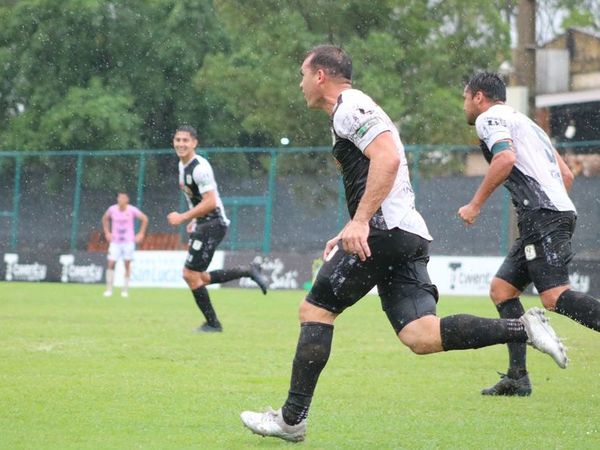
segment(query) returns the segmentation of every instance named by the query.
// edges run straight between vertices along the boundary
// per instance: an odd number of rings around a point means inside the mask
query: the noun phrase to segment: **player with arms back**
[[[300,85],[309,107],[323,110],[331,117],[334,140],[333,154],[341,170],[351,219],[340,233],[326,243],[323,257],[324,261],[313,286],[300,307],[300,334],[292,367],[291,381],[287,399],[280,410],[261,412],[244,411],[241,415],[242,423],[254,433],[294,441],[304,440],[308,412],[320,373],[328,361],[333,337],[333,324],[337,316],[357,302],[376,286],[385,312],[400,341],[417,354],[476,348],[507,342],[531,342],[539,349],[551,355],[560,366],[567,364],[564,348],[545,320],[541,309],[530,311],[517,320],[489,319],[462,314],[441,318],[436,316],[437,289],[431,282],[427,270],[430,235],[424,220],[415,208],[404,149],[396,128],[385,112],[365,93],[351,87],[352,62],[341,48],[325,44],[308,52],[301,68],[302,80]]]
[[[569,283],[568,264],[572,257],[571,240],[576,225],[576,210],[567,192],[573,181],[573,176],[566,164],[555,150],[545,132],[525,115],[506,105],[506,86],[497,74],[482,72],[473,76],[464,89],[464,110],[468,124],[475,125],[484,156],[490,165],[485,177],[470,202],[459,209],[458,214],[466,224],[473,225],[488,197],[502,184],[509,190],[518,218],[519,236],[492,281],[490,289],[490,296],[502,318],[518,318],[525,312],[519,297],[526,287],[533,282],[545,308],[571,318],[589,328],[600,331],[600,303],[591,297],[572,290]],[[509,368],[496,385],[482,391],[483,395],[529,396],[532,390],[526,366],[526,346],[522,343],[508,343],[509,357]]]
[[[117,196],[117,203],[109,207],[102,218],[103,231],[106,239],[109,243],[108,256],[108,265],[106,273],[106,289],[104,293],[104,297],[111,297],[113,292],[114,270],[117,260],[123,259],[125,268],[124,284],[121,293],[121,297],[128,297],[128,289],[131,272],[131,262],[133,258],[135,249],[135,244],[140,242],[144,239],[148,223],[148,217],[136,207],[129,204],[129,197],[127,193],[123,192],[119,192]],[[140,220],[141,224],[139,232],[135,234],[135,218]]]
[[[167,219],[170,225],[176,226],[188,222],[187,230],[190,234],[188,254],[183,271],[183,277],[191,290],[197,305],[207,321],[195,330],[198,332],[222,332],[222,326],[211,303],[206,285],[225,282],[243,277],[248,277],[255,281],[266,295],[268,284],[267,279],[262,275],[258,264],[251,264],[247,267],[242,267],[206,272],[219,243],[224,239],[229,223],[217,187],[212,168],[208,161],[196,153],[198,138],[196,130],[192,126],[184,125],[177,128],[173,140],[173,146],[179,159],[179,184],[187,200],[189,210],[181,213],[175,211],[168,214]]]

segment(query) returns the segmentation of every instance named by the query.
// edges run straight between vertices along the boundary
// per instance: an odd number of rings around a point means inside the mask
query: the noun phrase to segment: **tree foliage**
[[[327,119],[321,112],[307,110],[299,85],[299,68],[306,51],[317,44],[330,42],[341,45],[354,57],[354,85],[370,94],[398,124],[405,143],[465,143],[472,134],[464,123],[461,107],[462,84],[475,70],[495,68],[510,55],[510,22],[518,2],[509,0],[370,0],[263,0],[259,1],[225,0],[25,0],[3,2],[0,7],[0,149],[109,149],[169,147],[172,130],[179,123],[189,123],[199,128],[203,146],[276,146],[284,135],[295,146],[326,145],[330,142]],[[597,26],[598,3],[590,0],[553,0],[545,3],[547,11],[567,8],[566,21],[571,24]],[[256,158],[247,162],[253,167],[261,167],[262,161]]]

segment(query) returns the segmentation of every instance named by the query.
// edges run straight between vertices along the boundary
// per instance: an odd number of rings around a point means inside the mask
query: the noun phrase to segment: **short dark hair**
[[[185,124],[177,127],[175,131],[174,135],[178,132],[188,132],[194,139],[198,140],[198,134],[195,128],[189,125]]]
[[[466,88],[474,95],[480,90],[489,100],[506,102],[506,86],[504,82],[498,74],[489,72],[481,72],[474,75],[468,82]]]
[[[307,53],[306,57],[312,57],[309,63],[309,65],[313,70],[322,69],[329,75],[333,77],[340,76],[350,81],[352,78],[352,61],[345,51],[339,47],[328,44],[316,46]]]

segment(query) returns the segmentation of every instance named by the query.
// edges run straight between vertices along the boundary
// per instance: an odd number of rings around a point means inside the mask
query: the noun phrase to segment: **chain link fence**
[[[182,211],[187,207],[178,185],[177,158],[171,149],[170,150],[0,152],[0,251],[96,250],[102,247],[101,218],[106,209],[115,202],[117,190],[128,192],[132,203],[141,208],[149,217],[149,234],[142,248],[160,248],[166,245],[184,245],[186,240],[184,227],[173,228],[168,225],[165,215],[174,210]],[[227,213],[232,223],[221,248],[232,250],[251,249],[267,254],[273,251],[306,253],[321,249],[325,241],[337,233],[348,219],[341,181],[329,148],[232,148],[204,149],[200,151],[212,164]],[[469,201],[481,181],[484,168],[477,148],[466,146],[407,146],[407,156],[416,197],[417,208],[425,218],[434,237],[431,253],[443,255],[505,255],[511,242],[514,226],[508,194],[501,188],[489,199],[475,227],[466,228],[457,217],[458,208]],[[579,257],[600,258],[600,242],[597,223],[600,218],[600,170],[579,170],[571,195],[579,211],[578,228],[573,242]],[[586,156],[599,158],[600,143],[590,143]],[[577,155],[565,147],[575,171]]]

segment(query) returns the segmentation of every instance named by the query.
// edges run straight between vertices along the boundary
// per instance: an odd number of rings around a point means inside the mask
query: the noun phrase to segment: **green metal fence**
[[[4,201],[4,209],[0,211],[0,217],[8,218],[10,223],[9,248],[14,251],[19,246],[18,237],[19,233],[23,171],[27,159],[57,159],[69,157],[76,159],[74,179],[64,181],[72,183],[72,193],[70,215],[67,220],[70,231],[70,250],[77,250],[80,223],[82,184],[86,161],[98,158],[133,158],[137,161],[136,192],[135,204],[143,209],[147,184],[146,176],[148,159],[158,155],[172,155],[172,150],[167,149],[156,150],[102,151],[54,151],[34,152],[0,151],[0,168],[6,171],[12,166],[12,197],[10,202]],[[229,236],[229,248],[233,250],[247,248],[257,248],[267,255],[271,250],[274,199],[276,195],[276,180],[280,170],[279,161],[283,155],[303,155],[330,152],[330,147],[315,147],[311,148],[225,148],[203,149],[199,152],[210,158],[212,155],[257,153],[269,158],[266,170],[266,185],[264,191],[258,195],[246,195],[224,196],[223,200],[231,221]],[[431,161],[431,155],[445,157],[449,155],[463,155],[474,150],[474,146],[430,146],[414,145],[406,147],[414,190],[418,197],[422,180],[427,174],[423,167],[428,164],[434,166],[438,163]],[[255,207],[262,210],[265,224],[259,239],[243,241],[239,237],[239,210],[247,206]],[[506,193],[503,198],[502,229],[501,241],[502,253],[507,251],[509,243],[509,198]],[[340,229],[347,219],[342,181],[338,175],[337,190],[337,225]],[[600,142],[585,142],[573,144],[559,144],[558,149],[581,148],[600,148]],[[180,196],[180,208],[184,208],[183,195]]]

